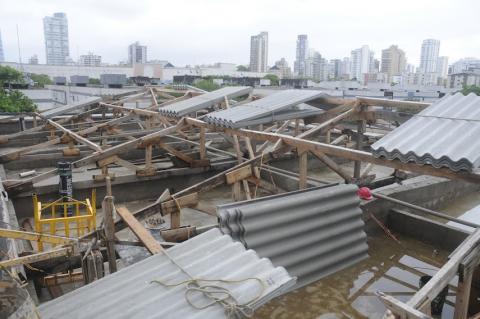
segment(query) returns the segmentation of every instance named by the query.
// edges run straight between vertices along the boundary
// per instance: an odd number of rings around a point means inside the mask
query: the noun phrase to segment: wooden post
[[[307,179],[308,151],[305,150],[300,148],[297,148],[297,150],[299,158],[299,189],[305,189],[307,185]]]
[[[300,121],[299,119],[295,119],[295,136],[299,135],[299,131],[300,133],[299,128]]]
[[[470,294],[472,282],[474,267],[467,267],[463,269],[463,273],[459,278],[457,289],[454,315],[454,319],[464,319],[468,318],[468,313]]]
[[[113,211],[113,197],[110,195],[106,195],[102,203],[102,208],[104,215],[104,229],[106,240],[106,244],[107,252],[109,267],[109,272],[113,273],[117,271],[116,259],[116,255],[114,243],[115,239],[115,231]],[[109,184],[110,179],[107,175],[106,180]]]
[[[200,154],[200,158],[201,160],[206,159],[206,147],[205,142],[206,144],[205,135],[205,127],[201,127],[200,130],[199,150]]]
[[[357,151],[362,149],[362,144],[363,134],[365,127],[365,120],[359,120],[357,123],[357,130],[356,143],[356,147]],[[355,161],[354,164],[354,178],[358,179],[360,178],[361,170],[361,161]]]
[[[329,128],[326,132],[326,141],[324,141],[328,144],[332,143],[331,142],[331,131]]]

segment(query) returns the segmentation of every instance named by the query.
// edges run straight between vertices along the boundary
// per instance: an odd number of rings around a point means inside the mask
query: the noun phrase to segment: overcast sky
[[[81,55],[91,51],[102,56],[104,62],[115,63],[127,59],[127,46],[137,40],[148,46],[148,59],[170,60],[176,66],[218,62],[248,63],[250,36],[264,30],[269,32],[269,65],[284,56],[291,65],[295,57],[296,38],[298,34],[308,34],[310,45],[328,59],[349,56],[352,49],[368,44],[375,53],[376,58],[381,57],[381,50],[394,43],[407,52],[408,63],[418,64],[422,39],[433,38],[441,40],[440,55],[449,56],[449,63],[467,56],[480,56],[480,1],[476,0],[337,0],[331,1],[297,0],[293,1],[267,0],[172,0],[168,1],[72,0],[20,0],[14,1],[0,0],[0,25],[6,61],[19,61],[15,25],[19,26],[21,52],[23,62],[34,54],[38,55],[41,63],[45,63],[45,54],[42,18],[55,12],[66,12],[68,20],[71,57],[75,60]]]

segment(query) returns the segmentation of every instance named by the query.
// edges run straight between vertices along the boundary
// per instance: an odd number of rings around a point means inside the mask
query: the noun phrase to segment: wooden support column
[[[362,145],[363,133],[365,129],[365,120],[359,120],[357,123],[357,130],[356,143],[356,147],[357,151],[362,149]],[[354,164],[354,178],[359,179],[361,174],[361,161],[355,161]]]
[[[107,252],[109,267],[109,272],[113,273],[117,271],[116,258],[115,245],[114,247],[115,237],[114,215],[113,202],[113,197],[110,195],[106,195],[102,203],[102,208],[104,215],[104,229],[106,240],[106,244]],[[110,179],[107,175],[106,180],[109,184]]]
[[[331,142],[331,130],[329,129],[327,129],[326,134],[326,141],[324,141],[328,144],[332,143]]]
[[[474,270],[473,267],[468,267],[470,268],[465,269],[462,276],[464,278],[460,278],[457,288],[455,308],[454,319],[468,319],[468,313],[469,303],[473,273]]]
[[[300,125],[299,127],[300,121],[299,119],[295,119],[295,136],[299,135],[300,129]]]
[[[202,160],[206,159],[206,144],[205,131],[205,127],[201,127],[200,130],[199,150],[200,154],[200,159]]]
[[[305,151],[307,150],[301,148],[297,148],[297,150],[299,158],[299,189],[305,189],[307,185],[307,178],[308,158],[308,151]]]

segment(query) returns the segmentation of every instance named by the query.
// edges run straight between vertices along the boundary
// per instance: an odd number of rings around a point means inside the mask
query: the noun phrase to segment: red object
[[[371,190],[367,187],[361,187],[357,192],[358,196],[362,199],[365,200],[369,200],[373,199],[373,197],[371,193]]]

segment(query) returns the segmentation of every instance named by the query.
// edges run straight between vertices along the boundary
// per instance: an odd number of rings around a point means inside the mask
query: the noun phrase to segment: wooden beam
[[[182,152],[175,149],[171,146],[162,142],[161,142],[157,145],[173,155],[185,162],[191,164],[194,162],[194,159],[191,157],[187,155]]]
[[[351,109],[345,112],[340,114],[333,118],[324,122],[317,126],[297,136],[299,138],[305,138],[311,136],[316,133],[320,132],[323,130],[330,128],[334,125],[340,121],[353,115],[354,112],[356,112],[356,109],[352,108]]]
[[[402,302],[391,296],[389,296],[381,292],[377,292],[376,294],[387,308],[394,313],[396,318],[403,319],[431,319],[431,317],[414,308],[409,305]]]
[[[243,180],[248,177],[252,176],[252,170],[251,166],[244,166],[242,167],[237,169],[231,172],[226,173],[225,175],[227,183],[227,184],[231,185],[238,182]]]
[[[450,257],[449,261],[441,267],[437,273],[408,301],[408,305],[409,305],[415,308],[421,308],[427,304],[428,304],[438,295],[457,273],[460,264],[466,256],[470,254],[472,250],[480,248],[480,229],[477,228],[464,242],[462,242]]]
[[[6,238],[19,239],[30,241],[42,242],[57,245],[63,245],[70,244],[78,242],[78,239],[74,238],[70,238],[61,236],[31,232],[15,230],[6,229],[0,228],[0,237]]]
[[[148,230],[144,228],[142,224],[135,218],[127,208],[123,206],[120,206],[115,209],[119,215],[125,222],[132,231],[144,245],[151,254],[157,254],[163,252],[163,248],[160,244],[151,234]]]
[[[105,196],[105,197],[102,203],[102,209],[104,214],[103,219],[104,221],[103,226],[104,224],[105,239],[107,250],[108,261],[109,265],[109,272],[113,273],[117,271],[116,257],[115,246],[115,234],[114,215],[113,198],[110,194],[110,196]],[[109,180],[108,176],[106,180]]]
[[[201,127],[200,130],[199,146],[200,158],[201,160],[206,159],[206,144],[205,133],[206,129],[203,127]]]
[[[308,151],[307,151],[303,149],[298,149],[297,147],[297,151],[299,156],[299,189],[305,189],[307,185],[307,180],[308,160]]]
[[[64,247],[57,249],[53,250],[34,254],[26,256],[19,257],[3,261],[0,262],[0,268],[7,267],[11,267],[28,264],[51,259],[57,257],[66,256],[71,254],[72,249],[68,247]]]
[[[334,172],[344,179],[346,183],[350,183],[352,179],[352,176],[342,168],[334,161],[329,157],[323,153],[317,150],[314,150],[310,152],[315,156]]]
[[[69,136],[78,142],[96,151],[102,151],[101,147],[85,138],[78,134],[72,131],[53,121],[49,120],[47,120],[48,124],[62,131]]]
[[[190,207],[197,205],[199,200],[198,193],[192,193],[187,195],[170,200],[164,202],[160,204],[161,210],[161,215],[163,216],[174,213],[179,211],[179,208]]]
[[[431,103],[421,102],[407,101],[403,101],[386,99],[366,97],[356,97],[357,101],[364,105],[373,106],[396,107],[400,107],[406,109],[421,110],[431,105]]]

